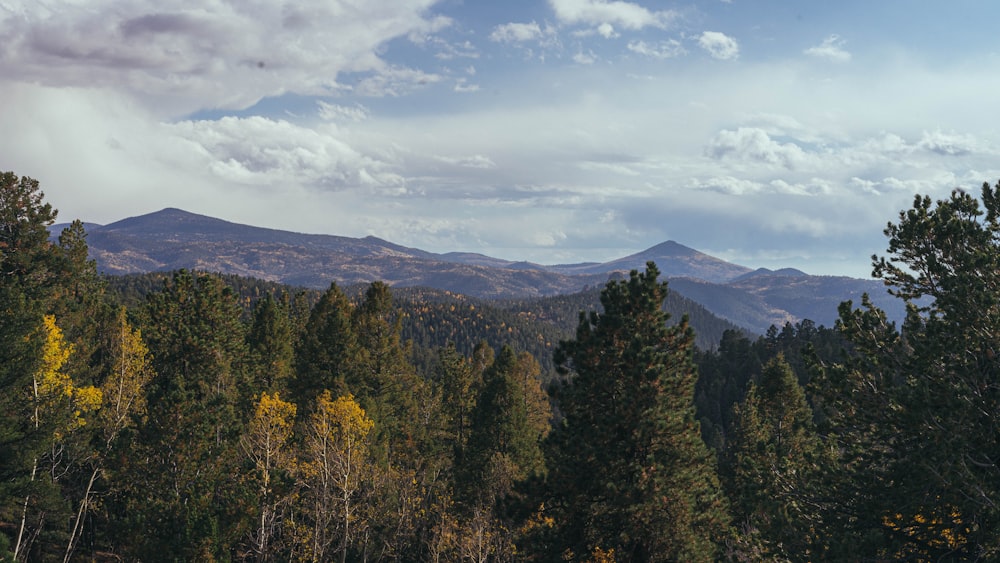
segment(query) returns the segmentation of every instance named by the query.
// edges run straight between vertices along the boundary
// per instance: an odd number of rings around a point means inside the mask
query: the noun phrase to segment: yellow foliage
[[[286,438],[289,436],[297,409],[295,404],[281,400],[278,392],[271,394],[264,392],[256,406],[254,418],[251,426],[267,426]]]
[[[294,404],[281,400],[278,392],[271,394],[263,392],[257,404],[246,434],[241,440],[244,451],[262,473],[264,489],[266,493],[270,478],[270,472],[274,469],[289,465],[292,460],[292,455],[287,446],[292,434],[296,408]]]
[[[331,400],[331,393],[326,389],[317,400],[317,414],[327,418],[326,424],[332,424],[329,430],[348,440],[360,442],[366,438],[374,426],[374,422],[368,418],[364,410],[355,400],[352,394],[339,397],[335,400]]]
[[[883,517],[883,522],[888,528],[901,532],[918,543],[935,548],[958,549],[968,541],[967,535],[969,530],[961,515],[955,508],[943,507],[933,507],[913,515],[908,518],[900,513]],[[899,557],[918,555],[913,553],[899,553]]]
[[[598,546],[594,548],[588,561],[590,563],[615,563],[615,551],[613,548],[606,551]]]
[[[105,380],[102,389],[104,404],[101,410],[101,416],[106,442],[109,446],[122,430],[130,425],[134,417],[141,417],[146,411],[145,389],[154,374],[151,365],[148,348],[142,339],[140,331],[131,327],[127,320],[124,307],[118,313],[118,331],[113,341],[112,354],[114,358],[111,371]]]
[[[94,387],[76,387],[70,376],[61,370],[73,351],[73,345],[66,342],[62,330],[57,326],[55,317],[47,314],[43,319],[44,342],[41,366],[34,379],[35,407],[34,422],[37,427],[44,421],[54,423],[54,437],[58,440],[62,439],[66,434],[86,424],[85,415],[100,408],[102,399],[102,391]]]
[[[555,525],[555,520],[546,514],[545,504],[541,503],[538,508],[521,528],[520,531],[522,535],[526,535],[536,530],[543,529],[552,529]]]

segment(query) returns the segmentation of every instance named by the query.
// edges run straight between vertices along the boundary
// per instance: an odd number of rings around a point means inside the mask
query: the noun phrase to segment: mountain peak
[[[655,262],[663,277],[668,278],[687,277],[699,279],[715,283],[723,283],[749,272],[750,268],[728,262],[703,253],[672,240],[668,240],[641,252],[601,265],[605,269],[609,268],[623,270],[642,269],[649,260]]]
[[[164,208],[162,210],[138,216],[131,217],[106,225],[103,229],[111,231],[118,231],[140,229],[145,233],[166,228],[170,231],[174,231],[183,226],[185,230],[195,226],[201,227],[212,225],[233,225],[223,220],[197,214],[176,208]]]
[[[700,254],[698,251],[672,240],[668,240],[651,247],[642,253],[656,253],[661,255],[684,256],[692,256]]]

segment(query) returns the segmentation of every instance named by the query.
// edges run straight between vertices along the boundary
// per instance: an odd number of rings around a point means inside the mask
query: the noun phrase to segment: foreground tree
[[[38,458],[45,450],[48,434],[36,429],[33,418],[33,383],[41,366],[45,335],[41,328],[43,315],[49,310],[55,287],[57,267],[55,248],[49,241],[47,227],[53,223],[57,213],[44,199],[37,181],[4,171],[0,176],[0,386],[4,391],[0,397],[0,521],[7,523],[20,522],[24,509],[23,501],[30,495],[34,487]],[[25,547],[15,534],[9,540],[11,554],[23,560]]]
[[[844,304],[838,326],[850,340],[856,352],[845,362],[826,369],[823,379],[824,414],[842,453],[842,473],[831,512],[841,526],[833,533],[884,557],[985,560],[1000,557],[1000,364],[996,360],[1000,345],[1000,186],[982,185],[981,201],[958,189],[947,199],[932,203],[930,197],[920,197],[884,230],[889,240],[888,257],[873,257],[873,275],[884,280],[892,293],[908,302],[909,314],[900,332],[886,320],[884,313],[865,301],[861,310]]]
[[[133,544],[141,558],[154,558],[168,551],[188,559],[225,559],[242,534],[246,521],[241,505],[249,494],[238,480],[239,439],[243,432],[243,413],[251,411],[252,398],[248,383],[246,341],[235,294],[218,278],[181,271],[174,275],[161,292],[150,295],[146,308],[147,323],[145,331],[156,375],[149,385],[148,418],[139,430],[138,443],[131,453],[130,514]]]
[[[662,307],[667,291],[666,283],[659,283],[657,266],[650,262],[644,273],[633,271],[627,281],[611,281],[601,293],[602,312],[582,313],[575,340],[561,342],[556,353],[557,364],[571,377],[557,395],[564,419],[551,435],[549,484],[554,493],[546,506],[557,522],[554,554],[579,559],[601,550],[613,550],[617,557],[632,561],[712,561],[728,525],[727,505],[717,478],[714,455],[702,442],[693,404],[696,371],[692,362],[693,334],[685,321],[668,328]]]
[[[258,561],[269,561],[274,554],[273,539],[280,526],[279,509],[288,495],[286,488],[279,485],[279,476],[292,474],[294,463],[294,453],[291,446],[296,410],[295,405],[282,400],[277,392],[271,394],[264,392],[255,406],[253,416],[240,442],[243,452],[253,464],[257,483],[257,510],[259,514],[255,528],[250,534],[250,546]]]
[[[123,434],[134,427],[146,412],[146,395],[148,385],[153,375],[148,349],[139,331],[128,322],[124,308],[120,308],[103,344],[104,354],[108,362],[100,390],[101,404],[96,430],[99,434],[87,457],[89,474],[84,483],[64,555],[64,562],[68,562],[72,557],[84,529],[84,523],[94,503],[95,487],[108,470],[109,459],[114,453]],[[121,481],[126,476],[118,474],[104,480],[104,495],[118,493],[124,488]]]
[[[372,460],[369,455],[370,435],[375,425],[350,394],[333,400],[328,390],[319,394],[305,430],[304,459],[300,470],[305,487],[303,512],[307,523],[298,533],[298,555],[300,559],[316,562],[334,560],[346,561],[351,550],[358,547],[357,537],[365,538],[365,529],[369,524],[361,507],[366,499],[362,499],[366,483],[370,488],[374,476]],[[365,546],[361,545],[359,559],[364,559]]]

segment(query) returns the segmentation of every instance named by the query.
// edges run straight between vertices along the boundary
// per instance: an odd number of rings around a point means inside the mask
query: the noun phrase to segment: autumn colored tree
[[[694,413],[694,389],[697,373],[692,361],[693,333],[684,321],[668,328],[662,306],[667,290],[654,263],[648,263],[644,274],[633,270],[627,280],[609,282],[601,294],[602,312],[581,313],[575,339],[559,343],[556,361],[569,378],[556,397],[564,418],[550,436],[549,461],[551,496],[545,506],[557,523],[554,555],[579,559],[596,550],[614,550],[617,557],[633,561],[712,561],[729,523],[728,508],[717,477],[715,455],[704,445]]]
[[[64,562],[68,562],[72,557],[83,532],[85,520],[93,506],[94,491],[99,479],[103,477],[104,495],[124,489],[121,483],[128,476],[119,474],[107,476],[109,459],[113,454],[123,433],[133,428],[146,412],[146,396],[148,384],[154,376],[148,350],[139,330],[132,327],[127,318],[125,309],[121,307],[107,336],[105,356],[109,361],[100,389],[101,403],[96,423],[98,435],[86,460],[86,475],[64,554]]]
[[[42,533],[47,521],[60,513],[60,480],[73,469],[77,457],[66,453],[71,437],[86,424],[88,415],[99,408],[101,401],[101,391],[91,386],[77,386],[63,368],[73,351],[72,345],[66,343],[62,332],[52,315],[46,315],[43,319],[44,340],[41,365],[32,380],[31,423],[35,430],[45,436],[45,449],[40,451],[33,460],[29,483],[36,492],[27,494],[24,499],[14,552],[15,559],[29,557],[32,542]],[[33,557],[50,557],[45,553],[51,550],[51,545],[43,545]]]
[[[294,471],[295,459],[291,443],[295,420],[296,408],[294,404],[281,400],[279,392],[271,394],[264,392],[255,406],[253,416],[240,442],[243,452],[253,464],[257,485],[257,510],[259,514],[256,527],[251,533],[250,544],[257,560],[268,561],[274,554],[273,539],[281,525],[279,507],[290,492],[279,485],[279,477],[283,474],[289,475]]]
[[[346,561],[359,536],[364,537],[364,528],[369,525],[359,505],[373,499],[362,499],[365,485],[371,482],[373,475],[373,461],[370,456],[370,436],[375,424],[350,394],[333,400],[329,391],[323,391],[318,397],[305,429],[305,439],[302,464],[300,469],[305,485],[303,514],[307,517],[307,523],[298,533],[299,545],[298,554],[301,559],[316,562],[332,560],[335,553],[341,562]]]

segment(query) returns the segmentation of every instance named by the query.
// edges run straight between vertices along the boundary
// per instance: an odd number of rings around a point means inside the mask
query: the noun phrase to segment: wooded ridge
[[[829,327],[836,318],[836,307],[844,300],[858,301],[865,292],[894,319],[902,320],[906,310],[887,294],[881,282],[834,276],[812,276],[796,270],[755,270],[720,260],[670,240],[638,253],[603,263],[547,265],[509,261],[473,253],[454,252],[438,254],[398,245],[373,237],[358,238],[303,234],[237,224],[176,209],[167,209],[105,225],[86,224],[88,246],[100,273],[121,274],[188,269],[239,275],[321,290],[334,281],[342,285],[383,281],[393,287],[423,286],[486,299],[517,299],[572,293],[602,286],[611,276],[623,276],[650,261],[656,262],[675,291],[705,307],[710,312],[756,334],[762,334],[771,326],[808,319]],[[54,237],[64,225],[57,225],[51,229]]]

